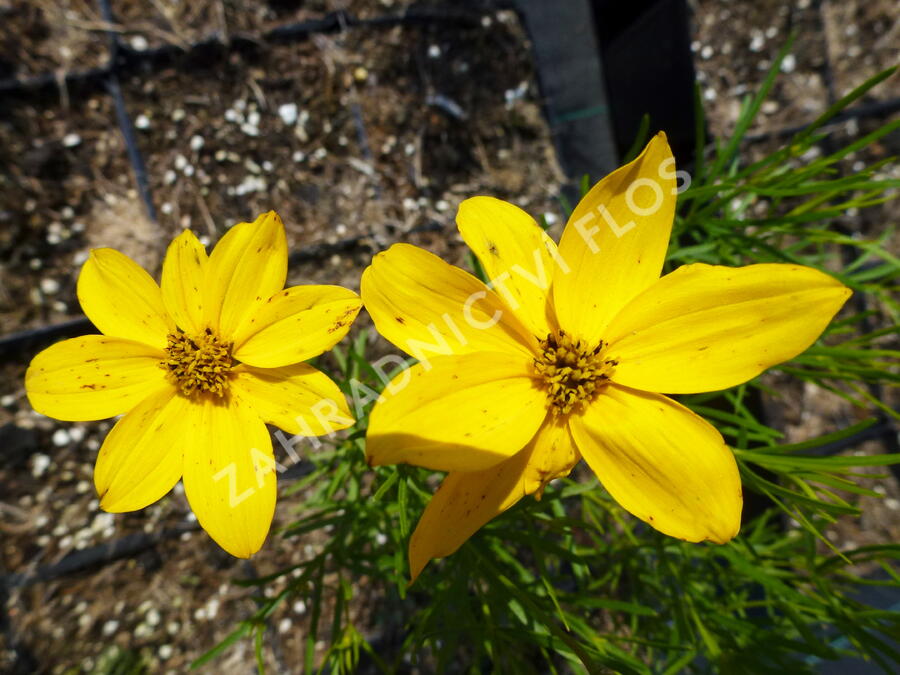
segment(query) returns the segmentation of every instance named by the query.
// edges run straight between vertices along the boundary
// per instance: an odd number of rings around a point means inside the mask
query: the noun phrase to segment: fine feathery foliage
[[[355,413],[359,423],[342,436],[297,447],[307,474],[282,490],[296,495],[296,519],[274,534],[293,547],[316,541],[304,563],[268,576],[235,582],[254,589],[259,609],[194,665],[208,663],[239,640],[252,638],[262,670],[269,625],[279,607],[303,600],[307,607],[305,672],[396,671],[415,663],[427,671],[687,673],[717,672],[750,673],[814,672],[821,661],[849,657],[864,659],[891,673],[900,669],[900,611],[871,605],[868,590],[900,590],[900,544],[836,548],[825,531],[838,518],[859,515],[858,498],[880,494],[860,485],[861,467],[883,467],[900,462],[900,455],[824,454],[826,446],[846,445],[898,417],[881,399],[882,390],[897,385],[897,283],[900,262],[883,247],[893,232],[887,226],[873,237],[860,236],[834,224],[850,211],[882,203],[900,187],[900,181],[879,177],[887,159],[849,174],[841,172],[841,162],[899,128],[897,120],[859,138],[838,142],[828,122],[894,72],[882,72],[840,100],[809,126],[764,158],[748,163],[745,136],[773,85],[787,46],[757,94],[746,99],[732,136],[707,148],[699,99],[697,160],[689,188],[681,193],[666,271],[688,262],[733,265],[784,261],[823,269],[854,290],[855,296],[816,345],[776,370],[839,395],[853,405],[861,422],[790,446],[761,416],[759,397],[779,398],[758,379],[721,393],[680,397],[681,401],[716,425],[736,454],[745,491],[763,498],[768,506],[746,516],[739,536],[726,545],[690,544],[663,536],[624,512],[586,471],[550,484],[540,501],[526,499],[482,529],[453,556],[432,563],[410,587],[406,542],[439,480],[438,473],[406,466],[369,468],[363,451],[369,403]],[[372,333],[361,329],[349,345],[335,349],[333,378],[353,401],[384,386],[371,363]]]

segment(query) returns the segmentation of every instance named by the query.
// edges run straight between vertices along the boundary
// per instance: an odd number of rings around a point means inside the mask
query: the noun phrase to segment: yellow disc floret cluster
[[[198,392],[209,392],[219,397],[224,396],[227,386],[229,373],[234,364],[231,354],[233,344],[222,341],[208,329],[197,337],[191,337],[181,332],[169,334],[166,350],[167,359],[159,365],[169,371],[184,395],[191,396]]]
[[[590,401],[608,381],[618,361],[604,358],[603,353],[606,344],[601,340],[596,346],[591,347],[560,330],[555,334],[548,334],[547,338],[541,341],[541,357],[534,359],[534,371],[547,388],[548,401],[554,414],[567,415],[579,404]]]

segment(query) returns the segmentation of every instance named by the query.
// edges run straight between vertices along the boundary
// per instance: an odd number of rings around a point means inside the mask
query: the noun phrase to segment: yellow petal
[[[303,363],[279,368],[263,369],[243,365],[236,369],[232,386],[238,388],[244,393],[243,397],[264,421],[292,434],[306,436],[320,436],[351,426],[354,422],[344,395],[335,383],[326,375],[310,365]]]
[[[284,287],[287,270],[287,245],[284,227],[278,215],[273,211],[261,215],[252,223],[240,223],[232,227],[222,238],[211,253],[207,270],[203,309],[204,313],[204,324],[226,340],[238,333],[242,323],[249,320],[268,299]]]
[[[162,297],[169,314],[184,332],[195,335],[200,333],[205,329],[202,312],[204,280],[208,257],[204,247],[190,230],[186,230],[171,242],[164,261],[161,280]]]
[[[235,336],[234,356],[239,361],[260,367],[269,368],[288,365],[312,358],[331,348],[346,335],[361,307],[361,298],[349,290],[338,286],[311,285],[293,287],[277,292],[249,318]]]
[[[176,394],[175,388],[170,386],[149,396],[117,422],[106,438],[100,450],[94,472],[94,481],[102,510],[117,513],[135,511],[156,502],[168,493],[182,476],[185,442],[192,430],[192,406],[186,398]]]
[[[664,133],[659,133],[650,142],[638,158],[598,182],[575,208],[562,235],[559,252],[570,272],[559,271],[554,278],[553,297],[559,325],[568,333],[593,343],[602,337],[608,322],[630,300],[657,280],[661,272],[671,231],[676,199],[673,158]]]
[[[734,537],[740,528],[742,493],[738,469],[732,453],[714,427],[684,407],[661,395],[635,391],[611,385],[581,415],[570,417],[570,426],[574,440],[583,457],[612,497],[624,508],[662,533],[692,542],[708,540],[722,544]]]
[[[99,335],[86,335],[55,344],[39,353],[32,361],[25,375],[26,392],[32,407],[41,414],[67,421],[83,421],[103,419],[125,413],[150,394],[165,384],[165,371],[159,366],[164,357],[162,351],[142,343]]]
[[[84,312],[94,325],[105,335],[137,341],[161,349],[165,348],[168,334],[174,329],[174,324],[167,314],[159,287],[146,271],[125,255],[113,249],[103,248],[92,250],[80,273],[77,285],[77,296]]]
[[[202,527],[225,550],[236,557],[248,558],[260,549],[268,533],[274,513],[276,498],[276,466],[270,437],[263,422],[248,404],[244,403],[233,388],[225,400],[208,397],[198,398],[197,413],[192,415],[195,425],[189,444],[185,446],[184,477],[185,492],[191,507]]]
[[[401,373],[390,383],[371,413],[367,436],[367,456],[371,465],[406,463],[442,471],[473,471],[488,468],[519,452],[532,438],[546,415],[547,403],[545,392],[537,387],[529,372],[529,362],[525,357],[495,352],[481,352],[460,356],[436,357],[428,364],[421,363]]]
[[[548,418],[528,446],[510,458],[486,470],[474,472],[450,472],[426,508],[409,542],[409,556],[412,581],[416,579],[430,560],[451,555],[470,537],[491,519],[510,508],[524,496],[542,491],[547,482],[554,478],[567,475],[579,459],[567,427]]]
[[[685,266],[664,277],[633,301],[612,321],[606,336],[611,344],[609,354],[620,361],[613,376],[614,381],[634,388],[671,393],[689,393],[719,390],[745,382],[771,366],[789,359],[803,351],[815,341],[852,292],[833,278],[812,268],[783,264],[761,264],[738,268],[694,264]]]
[[[555,243],[526,212],[514,205],[495,198],[481,196],[465,200],[460,206],[457,216],[457,223],[462,237],[479,259],[490,281],[491,286],[507,303],[532,333],[544,338],[553,328],[548,321],[548,299],[550,286],[559,257]]]
[[[376,255],[371,265],[364,271],[361,282],[362,299],[380,334],[402,350],[422,361],[438,355],[461,354],[483,351],[507,352],[529,355],[536,346],[534,336],[513,314],[494,292],[473,276],[420,248],[406,244],[395,244],[389,249]]]

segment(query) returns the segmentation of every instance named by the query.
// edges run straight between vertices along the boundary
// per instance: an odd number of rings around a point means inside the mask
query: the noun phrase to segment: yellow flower
[[[727,542],[739,532],[742,496],[736,461],[715,427],[660,392],[682,394],[720,390],[745,382],[769,367],[797,355],[814,342],[851,293],[829,275],[798,265],[763,264],[734,268],[692,263],[660,278],[672,225],[677,193],[673,158],[664,134],[658,134],[636,160],[605,177],[578,203],[557,246],[525,211],[489,196],[468,199],[460,206],[457,221],[462,238],[476,254],[492,283],[488,286],[424,250],[400,243],[377,255],[363,276],[361,296],[381,335],[421,362],[395,378],[371,413],[366,449],[371,465],[406,463],[449,472],[418,523],[408,549],[413,580],[430,559],[450,555],[484,524],[530,493],[539,497],[549,480],[566,475],[582,456],[614,499],[626,509],[664,534],[690,541]]]
[[[42,414],[68,421],[96,420],[124,414],[109,433],[100,450],[93,476],[101,508],[112,513],[138,510],[162,498],[183,477],[186,496],[201,525],[227,552],[247,558],[259,549],[267,536],[276,502],[276,464],[266,422],[296,435],[313,436],[349,426],[353,421],[343,394],[325,374],[302,362],[328,350],[346,334],[362,303],[354,292],[335,286],[297,286],[284,289],[287,271],[287,246],[283,224],[273,211],[250,223],[240,223],[229,230],[210,254],[189,230],[170,243],[163,266],[161,287],[131,259],[112,249],[94,249],[81,271],[76,291],[83,311],[103,335],[86,335],[53,345],[33,358],[26,375],[26,390],[33,408]]]

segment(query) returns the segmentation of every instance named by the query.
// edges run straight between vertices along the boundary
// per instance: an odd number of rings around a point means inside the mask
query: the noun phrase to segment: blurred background
[[[264,575],[303,559],[320,543],[312,537],[301,546],[275,536],[252,562],[233,560],[199,531],[181,491],[137,514],[113,516],[99,511],[91,479],[94,458],[110,423],[62,424],[32,413],[24,395],[23,374],[33,353],[53,340],[90,331],[74,298],[77,273],[92,246],[118,248],[157,275],[168,241],[186,227],[213,244],[228,226],[275,208],[286,224],[292,255],[290,283],[337,283],[354,289],[372,254],[398,241],[414,242],[461,265],[464,253],[453,219],[462,199],[483,193],[513,201],[559,232],[582,175],[598,179],[629,151],[647,114],[650,133],[663,128],[672,140],[679,166],[690,168],[696,135],[695,90],[711,137],[726,138],[739,116],[741,98],[757,88],[792,31],[797,38],[744,146],[747,159],[769,151],[843,95],[900,58],[900,4],[895,0],[717,0],[404,2],[400,0],[0,0],[0,566],[0,672],[101,672],[115,648],[154,672],[181,672],[255,609],[248,590],[230,584],[233,578]],[[796,386],[771,413],[791,443],[843,426],[854,419],[846,403],[810,386]],[[866,518],[839,525],[834,537],[859,544],[898,540],[900,497],[895,481],[879,481],[877,489],[888,498],[866,506]],[[304,644],[307,607],[299,601],[273,616],[265,655],[275,672],[293,672]],[[899,114],[900,80],[894,76],[829,128],[834,137],[857,137]],[[843,227],[867,235],[897,221],[897,206],[890,203],[844,217]],[[215,662],[225,673],[253,670],[252,645],[241,640]],[[895,133],[847,162],[874,162],[900,151]],[[379,619],[360,590],[354,612],[359,625],[377,627]],[[282,498],[274,527],[299,501]]]

